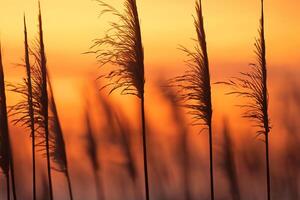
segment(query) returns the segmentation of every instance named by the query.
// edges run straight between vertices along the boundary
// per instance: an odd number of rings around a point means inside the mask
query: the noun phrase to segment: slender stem
[[[27,81],[28,87],[27,85],[28,93],[28,100],[27,98],[28,103],[28,107],[30,119],[30,125],[32,141],[32,164],[33,182],[32,180],[33,188],[33,200],[36,200],[36,175],[35,156],[35,134],[34,115],[33,106],[32,89],[31,74],[31,70],[29,56],[29,49],[28,44],[27,29],[25,15],[24,16],[24,33],[25,53],[25,61],[27,77]]]
[[[36,167],[35,162],[36,164],[35,159],[35,134],[33,129],[32,132],[32,171],[33,169],[32,173],[33,177],[32,176],[33,180],[32,180],[33,182],[33,199],[36,200]]]
[[[266,168],[267,184],[267,199],[270,200],[271,200],[271,190],[270,175],[269,157],[269,136],[267,132],[266,136],[266,140],[265,142],[266,146],[265,144],[266,150]]]
[[[211,200],[214,200],[214,182],[213,167],[213,149],[212,134],[212,128],[210,124],[209,127],[209,145],[210,161],[210,175],[211,191]]]
[[[69,193],[70,197],[70,200],[73,200],[73,194],[72,190],[70,177],[69,174],[68,168],[66,168],[66,176],[68,184]]]
[[[6,174],[6,185],[7,187],[6,186],[7,192],[7,200],[10,200],[10,185],[9,174],[10,173]]]
[[[96,188],[97,198],[99,200],[105,200],[104,191],[103,187],[102,180],[99,176],[98,171],[97,169],[92,170],[94,171],[94,175]]]
[[[145,184],[146,200],[150,200],[149,193],[149,189],[148,174],[147,157],[147,149],[146,132],[145,119],[144,98],[144,94],[142,94],[141,101],[141,108],[142,126],[142,130],[143,148],[143,154],[144,168]]]

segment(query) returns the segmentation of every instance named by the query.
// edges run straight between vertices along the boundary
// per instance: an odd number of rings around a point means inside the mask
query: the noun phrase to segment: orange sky
[[[83,52],[87,51],[93,39],[102,37],[107,27],[107,22],[112,18],[108,16],[98,19],[100,9],[96,2],[91,0],[50,0],[41,0],[43,16],[46,49],[49,70],[54,83],[54,88],[58,104],[59,110],[70,110],[75,107],[79,110],[80,103],[82,99],[82,89],[89,77],[96,77],[97,67],[94,55],[82,55]],[[203,8],[207,40],[213,80],[223,80],[235,74],[239,71],[247,69],[247,64],[254,60],[253,47],[254,40],[257,35],[260,13],[260,0],[203,0]],[[145,51],[146,75],[146,80],[154,80],[159,73],[164,72],[168,76],[180,73],[185,68],[183,64],[185,55],[177,49],[179,44],[190,47],[192,43],[191,38],[195,37],[192,16],[194,12],[194,0],[137,0],[141,23]],[[265,0],[266,30],[268,61],[270,69],[291,69],[299,73],[300,58],[298,54],[300,47],[300,28],[299,24],[300,16],[300,0]],[[6,69],[7,80],[12,81],[21,80],[22,75],[20,70],[13,65],[19,62],[23,56],[23,35],[22,14],[26,12],[29,36],[32,40],[35,36],[37,31],[37,0],[2,0],[0,6],[0,32],[4,55],[4,61]],[[82,112],[73,113],[61,112],[63,119],[71,122],[81,117]],[[215,105],[223,107],[223,93],[215,90]],[[108,2],[121,9],[123,0],[112,0]],[[226,111],[233,108],[226,107]]]
[[[92,39],[103,36],[109,17],[97,18],[100,9],[94,1],[80,0],[53,0],[49,1],[41,0],[44,20],[45,37],[50,70],[56,70],[56,76],[74,75],[83,71],[95,69],[93,56],[80,55],[90,47]],[[181,67],[183,56],[181,52],[177,50],[179,44],[188,46],[192,43],[189,39],[195,36],[191,15],[194,13],[194,0],[144,0],[138,1],[145,51],[146,67],[148,71],[157,70],[168,70]],[[203,1],[205,23],[211,63],[216,64],[218,68],[228,67],[234,64],[247,63],[253,57],[252,53],[254,38],[257,34],[260,0],[228,0],[224,1],[216,0]],[[299,65],[300,60],[297,54],[300,47],[300,28],[299,24],[300,14],[300,2],[296,0],[266,0],[266,31],[269,63],[293,66]],[[29,32],[32,38],[36,32],[37,0],[2,0],[0,6],[0,32],[5,54],[5,63],[14,63],[21,57],[20,50],[23,44],[22,21],[23,12],[27,12]],[[124,1],[121,0],[110,0],[109,2],[117,7]]]

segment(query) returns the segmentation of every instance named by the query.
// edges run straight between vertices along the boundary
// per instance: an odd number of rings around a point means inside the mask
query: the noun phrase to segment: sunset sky
[[[90,80],[94,80],[99,72],[96,61],[93,55],[85,55],[84,52],[88,51],[93,39],[102,37],[107,29],[109,20],[114,20],[109,16],[98,17],[101,10],[96,1],[78,0],[74,1],[68,0],[41,0],[45,40],[48,66],[53,83],[59,109],[77,107],[81,106],[83,89]],[[207,37],[208,49],[213,81],[223,80],[240,72],[247,69],[248,63],[254,61],[253,45],[258,32],[260,13],[260,1],[246,0],[228,0],[224,1],[216,0],[203,1],[203,12]],[[195,37],[195,33],[192,16],[195,12],[194,1],[180,0],[143,0],[137,2],[140,17],[145,54],[146,80],[150,84],[160,76],[169,77],[182,72],[185,68],[184,61],[186,57],[178,48],[180,44],[191,48],[193,43],[191,39]],[[267,55],[267,60],[271,75],[276,74],[280,71],[293,71],[293,74],[300,74],[299,66],[300,58],[298,54],[300,47],[300,28],[299,24],[300,14],[300,2],[296,0],[267,0],[265,3]],[[0,8],[0,30],[7,81],[20,81],[24,71],[14,64],[20,63],[23,56],[23,13],[26,13],[29,36],[32,42],[37,34],[37,1],[29,0],[2,0]],[[224,111],[229,111],[233,108],[221,106],[224,102],[219,100],[223,98],[224,91],[215,90],[215,104],[222,107]],[[74,121],[74,115],[62,110],[61,114],[65,120]],[[111,0],[110,3],[117,8],[122,9],[122,0]],[[269,81],[271,92],[276,86],[276,81],[271,77]],[[81,113],[74,114],[78,120]]]
[[[103,37],[108,27],[108,22],[115,19],[108,15],[98,18],[102,8],[94,0],[41,0],[45,45],[49,72],[54,88],[54,93],[66,138],[67,145],[70,150],[71,159],[77,156],[78,148],[73,141],[81,142],[84,127],[82,122],[86,100],[94,91],[94,82],[100,72],[94,54],[84,54],[92,44],[93,39]],[[146,86],[146,104],[147,120],[159,128],[164,126],[170,135],[173,127],[168,117],[170,113],[157,88],[153,87],[157,78],[168,78],[181,73],[186,69],[185,61],[186,55],[178,49],[179,44],[192,49],[193,45],[192,40],[196,35],[192,17],[195,13],[195,0],[136,0],[141,24],[143,45],[145,50]],[[258,35],[260,12],[260,0],[203,0],[203,10],[211,72],[212,82],[226,80],[242,71],[250,70],[248,64],[255,61],[254,46],[255,39]],[[278,113],[286,96],[278,92],[284,89],[288,81],[293,81],[288,77],[293,77],[296,81],[300,80],[300,0],[265,0],[265,20],[267,55],[267,61],[269,73],[268,83],[270,95],[270,113],[275,132],[280,132],[282,126],[275,123],[283,119]],[[15,65],[22,62],[24,55],[23,15],[26,14],[29,38],[32,43],[37,36],[38,26],[38,0],[0,0],[0,35],[6,79],[9,82],[20,82],[24,76],[24,69]],[[231,120],[236,119],[232,125],[233,129],[237,132],[243,128],[248,132],[250,126],[248,122],[240,117],[241,112],[235,105],[238,101],[225,95],[226,91],[223,87],[213,85],[214,122],[218,131],[221,127],[220,118],[230,115]],[[139,109],[135,107],[136,99],[131,97],[120,98],[117,94],[109,98],[119,105],[118,109],[129,111],[127,116],[134,120],[138,113]],[[119,9],[123,10],[123,0],[109,0],[105,1]],[[14,104],[20,97],[8,93],[8,105]],[[254,138],[256,131],[252,131],[248,138]],[[194,134],[194,138],[200,138],[207,137]],[[274,134],[274,138],[283,136],[279,134]],[[282,140],[271,140],[273,144]],[[15,126],[12,130],[22,130]]]

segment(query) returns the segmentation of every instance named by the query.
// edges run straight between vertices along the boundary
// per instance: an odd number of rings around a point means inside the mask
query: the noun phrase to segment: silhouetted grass
[[[49,189],[50,199],[53,200],[53,194],[52,183],[51,170],[50,153],[50,149],[49,114],[48,115],[49,109],[48,93],[47,74],[47,67],[45,51],[43,35],[42,18],[40,4],[39,5],[38,24],[39,30],[39,34],[38,38],[35,42],[34,47],[31,51],[31,53],[35,61],[32,66],[32,72],[31,70],[32,80],[32,87],[34,106],[35,128],[38,136],[40,140],[36,145],[37,147],[42,148],[42,152],[46,152],[46,153],[48,184]]]
[[[32,140],[32,160],[33,188],[33,199],[36,200],[36,173],[35,150],[35,139],[36,137],[35,132],[34,109],[33,94],[32,90],[31,71],[30,59],[28,41],[25,14],[24,17],[24,34],[25,60],[24,58],[25,63],[24,66],[26,70],[26,78],[23,79],[23,83],[21,84],[9,85],[11,91],[22,95],[23,99],[15,105],[11,107],[10,112],[11,110],[11,116],[16,116],[16,119],[12,119],[14,124],[19,124],[24,127],[30,129],[30,136]]]
[[[9,133],[8,122],[7,107],[6,103],[5,82],[4,72],[2,58],[1,42],[0,45],[0,134],[1,132],[0,139],[0,165],[2,170],[6,177],[7,195],[7,199],[10,200],[10,188],[9,173],[11,176],[12,181],[12,185],[13,199],[16,200],[17,198],[16,194],[15,177],[13,155],[10,138]]]
[[[146,131],[145,126],[144,85],[145,81],[144,76],[144,53],[142,43],[141,32],[138,13],[136,4],[136,0],[124,0],[124,13],[121,13],[113,7],[102,1],[98,0],[99,5],[104,8],[100,14],[109,13],[118,18],[118,22],[110,22],[111,27],[107,32],[105,37],[100,39],[96,39],[89,53],[95,53],[101,67],[102,66],[108,64],[113,64],[116,68],[111,70],[108,74],[99,76],[99,78],[103,78],[109,81],[109,83],[103,86],[103,88],[110,87],[110,93],[118,89],[121,89],[121,94],[127,95],[127,94],[136,96],[140,99],[142,130],[143,146],[145,185],[146,200],[149,200],[149,187],[148,180],[147,157]]]
[[[182,75],[170,80],[170,85],[178,89],[179,98],[182,106],[188,109],[188,114],[191,115],[193,120],[192,125],[198,125],[203,126],[208,129],[209,133],[209,144],[210,166],[211,195],[211,199],[214,200],[214,186],[213,163],[213,156],[212,123],[212,113],[211,90],[210,76],[209,67],[209,63],[207,51],[206,37],[204,27],[202,12],[201,0],[196,2],[196,12],[197,16],[194,18],[195,29],[196,27],[197,38],[195,46],[192,51],[182,47],[182,50],[188,55],[187,65],[189,69]]]
[[[246,98],[248,101],[248,103],[239,106],[245,110],[243,117],[247,118],[255,122],[255,126],[259,129],[257,132],[257,137],[262,135],[265,137],[266,159],[266,171],[267,193],[267,199],[270,200],[271,198],[270,168],[269,163],[269,143],[270,121],[268,112],[269,102],[268,92],[267,85],[267,75],[266,52],[265,36],[264,19],[264,2],[265,1],[261,0],[261,16],[259,32],[259,37],[256,41],[255,46],[255,53],[257,57],[257,63],[251,63],[251,72],[245,73],[241,73],[242,77],[240,78],[235,78],[225,83],[225,84],[233,87],[234,91],[227,94],[232,94]]]

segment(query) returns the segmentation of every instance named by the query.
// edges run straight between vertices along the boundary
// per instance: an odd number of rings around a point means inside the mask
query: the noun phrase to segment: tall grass
[[[107,13],[107,12],[118,18],[118,22],[110,22],[111,27],[104,38],[95,40],[90,52],[91,53],[95,53],[100,65],[111,64],[117,68],[112,69],[108,74],[98,77],[106,79],[110,82],[102,88],[110,87],[110,93],[118,89],[121,89],[121,94],[128,95],[132,95],[136,96],[140,99],[142,131],[143,147],[144,174],[145,178],[145,187],[146,199],[149,200],[149,187],[148,178],[147,155],[146,129],[145,125],[144,86],[145,82],[144,75],[144,56],[138,12],[136,2],[136,0],[125,0],[124,3],[125,9],[123,14],[111,6],[102,1],[98,0],[99,5],[104,8],[101,14]]]
[[[46,59],[44,43],[43,34],[42,18],[40,4],[39,2],[39,13],[38,17],[39,21],[39,50],[40,60],[41,80],[42,80],[41,85],[41,96],[40,100],[42,105],[41,110],[42,111],[45,135],[46,150],[47,166],[48,179],[49,183],[49,187],[50,199],[53,200],[53,195],[52,180],[51,173],[50,152],[49,136],[48,111],[48,101],[47,80],[47,74]]]
[[[265,1],[261,0],[261,15],[259,31],[259,37],[255,43],[255,53],[257,57],[256,63],[250,63],[251,71],[246,73],[241,73],[242,77],[233,79],[224,83],[233,87],[234,91],[229,93],[246,98],[248,101],[248,103],[239,106],[245,109],[243,117],[247,118],[255,122],[255,125],[258,129],[257,136],[263,136],[265,144],[266,175],[267,199],[270,200],[271,198],[270,166],[269,161],[269,135],[271,127],[270,126],[270,122],[268,110],[269,104],[269,99],[267,85],[267,75],[266,52],[265,36],[264,17],[264,2]]]
[[[25,64],[24,64],[26,71],[26,78],[23,79],[23,83],[21,84],[10,85],[10,91],[20,94],[25,98],[15,105],[11,107],[11,115],[17,118],[12,120],[14,124],[19,124],[30,130],[30,136],[32,140],[32,170],[33,178],[32,182],[33,186],[33,199],[36,200],[36,178],[35,145],[35,139],[36,137],[35,132],[34,109],[33,94],[32,90],[31,71],[29,48],[27,34],[26,19],[24,14],[24,34],[25,60],[24,58]]]
[[[2,170],[6,177],[7,195],[7,199],[10,200],[10,187],[9,174],[11,175],[12,185],[13,199],[16,200],[17,198],[16,194],[15,177],[13,155],[9,133],[8,122],[7,106],[6,102],[5,81],[2,57],[1,42],[0,45],[0,134],[1,132],[0,139],[0,158],[1,162],[0,166]]]
[[[34,114],[36,125],[35,129],[36,129],[38,136],[42,140],[35,144],[40,148],[42,148],[43,152],[46,152],[47,168],[48,184],[49,190],[50,200],[53,200],[53,193],[51,172],[50,151],[49,113],[48,112],[49,106],[48,95],[47,72],[47,67],[45,51],[43,35],[42,17],[41,13],[40,2],[39,5],[38,23],[39,31],[39,36],[35,43],[34,49],[31,49],[31,53],[35,61],[32,67],[32,85],[34,105]]]
[[[188,113],[192,116],[193,120],[192,124],[204,126],[209,132],[209,144],[210,166],[210,177],[211,199],[214,200],[214,185],[213,162],[213,145],[212,118],[211,86],[210,80],[209,63],[207,51],[206,35],[205,34],[202,10],[201,0],[196,2],[196,17],[194,17],[194,24],[196,29],[197,37],[196,43],[193,51],[186,48],[182,47],[182,50],[186,53],[188,57],[187,64],[189,69],[181,76],[176,77],[170,80],[170,84],[178,89],[179,99],[184,107],[188,109]]]

